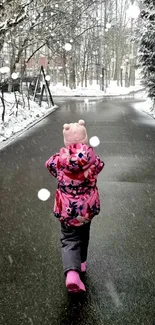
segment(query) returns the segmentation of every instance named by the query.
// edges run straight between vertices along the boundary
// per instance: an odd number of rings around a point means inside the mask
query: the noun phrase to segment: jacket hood
[[[80,173],[85,171],[86,170],[95,162],[96,156],[93,148],[88,145],[84,144],[72,144],[74,145],[70,145],[66,148],[62,148],[60,151],[59,161],[60,165],[65,171],[65,173],[69,174],[72,173]]]

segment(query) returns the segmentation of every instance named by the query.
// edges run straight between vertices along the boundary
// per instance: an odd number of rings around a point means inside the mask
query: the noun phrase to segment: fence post
[[[2,104],[3,108],[2,116],[2,120],[4,123],[5,112],[5,108],[4,95],[3,89],[1,89],[2,96],[1,97]]]
[[[41,68],[39,74],[39,75],[37,79],[35,87],[33,100],[35,101],[36,94],[38,86],[38,85],[40,78],[41,72]]]
[[[54,104],[53,97],[52,97],[50,89],[47,81],[46,78],[43,66],[41,66],[41,70],[43,74],[44,80],[47,88],[51,103],[52,103],[52,106],[54,106]]]

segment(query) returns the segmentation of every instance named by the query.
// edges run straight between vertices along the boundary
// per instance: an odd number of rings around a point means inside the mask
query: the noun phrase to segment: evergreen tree
[[[141,17],[143,22],[142,26],[142,35],[140,45],[140,61],[142,68],[143,77],[144,83],[148,92],[149,98],[150,96],[153,101],[155,105],[155,0],[143,0],[143,9],[141,13]]]

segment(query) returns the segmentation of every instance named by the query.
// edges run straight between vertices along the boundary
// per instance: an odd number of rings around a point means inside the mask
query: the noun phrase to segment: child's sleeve
[[[105,163],[101,160],[99,156],[96,156],[96,159],[95,164],[96,170],[95,171],[97,175],[101,172],[105,165]]]
[[[46,161],[45,166],[48,170],[49,170],[50,174],[56,178],[57,178],[58,173],[59,161],[59,154],[55,154],[52,156]]]

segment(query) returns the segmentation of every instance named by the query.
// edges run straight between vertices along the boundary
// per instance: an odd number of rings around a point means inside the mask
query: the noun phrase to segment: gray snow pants
[[[61,224],[61,236],[62,254],[62,258],[64,271],[65,275],[69,270],[74,270],[80,273],[81,271],[81,263],[85,262],[87,258],[88,246],[89,243],[90,227],[91,222],[88,223],[79,227],[72,227],[66,226],[63,224]]]

